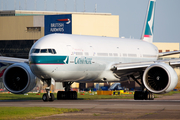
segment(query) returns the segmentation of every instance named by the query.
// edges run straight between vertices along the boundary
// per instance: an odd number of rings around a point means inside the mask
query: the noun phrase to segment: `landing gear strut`
[[[47,88],[46,86],[46,93],[43,94],[42,99],[44,102],[50,101],[54,101],[54,94],[52,93],[50,93],[51,79],[47,79],[49,80],[44,80],[44,82],[46,82],[48,86]]]
[[[70,87],[73,82],[63,82],[63,87],[65,87],[65,91],[58,91],[57,95],[57,99],[59,100],[66,99],[77,99],[77,92],[75,91],[70,91]]]
[[[143,84],[142,78],[142,74],[140,74],[141,78],[140,76],[141,82],[141,83],[136,79],[138,78],[136,78],[132,75],[128,76],[130,77],[137,83],[139,84],[142,90],[140,91],[135,91],[134,98],[134,100],[154,100],[154,94],[146,89],[145,90],[145,86]]]

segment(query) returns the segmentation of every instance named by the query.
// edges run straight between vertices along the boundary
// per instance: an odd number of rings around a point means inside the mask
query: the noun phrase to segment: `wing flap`
[[[141,68],[145,68],[149,66],[151,64],[156,63],[152,61],[148,62],[139,62],[131,63],[127,63],[117,64],[112,67],[117,69],[115,70],[121,70],[130,69]]]
[[[173,68],[176,67],[180,67],[180,59],[171,59],[173,60],[169,60],[169,65],[173,67]]]

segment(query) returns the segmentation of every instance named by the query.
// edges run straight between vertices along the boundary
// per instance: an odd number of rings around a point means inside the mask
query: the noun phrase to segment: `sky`
[[[26,10],[49,11],[56,11],[79,12],[96,12],[94,11],[101,13],[110,13],[113,15],[119,15],[119,35],[120,37],[131,38],[139,39],[141,36],[143,28],[146,13],[149,0],[0,0],[0,10]],[[154,42],[176,42],[180,43],[180,36],[179,38],[180,32],[180,0],[157,0],[156,3],[155,19],[154,28]],[[95,5],[96,7],[97,5],[96,10],[95,9]]]

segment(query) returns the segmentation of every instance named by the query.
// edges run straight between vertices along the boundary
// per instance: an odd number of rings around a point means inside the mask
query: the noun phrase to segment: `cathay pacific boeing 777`
[[[70,87],[73,82],[77,82],[81,83],[92,82],[92,83],[99,82],[119,82],[127,80],[131,78],[138,83],[142,87],[141,91],[136,91],[133,99],[141,99],[150,100],[154,99],[153,93],[165,93],[170,91],[174,89],[178,81],[178,77],[176,73],[173,68],[180,66],[180,59],[170,60],[158,60],[159,57],[162,56],[180,53],[180,51],[169,52],[163,53],[159,53],[158,48],[152,44],[153,38],[154,14],[155,10],[155,6],[156,0],[149,0],[149,4],[146,17],[145,22],[143,33],[141,39],[126,39],[106,37],[88,36],[81,35],[61,34],[50,34],[39,39],[32,47],[29,53],[28,63],[24,62],[15,62],[6,69],[3,75],[3,83],[7,90],[15,94],[21,94],[26,93],[33,89],[36,84],[35,78],[37,77],[48,84],[47,91],[43,96],[43,101],[54,101],[54,95],[48,91],[51,84],[51,80],[62,82],[64,87],[65,87],[65,91],[59,91],[57,95],[57,99],[65,99],[63,98],[76,99],[77,97],[77,93],[73,91],[70,91]],[[13,62],[13,59],[9,58],[9,61],[4,61],[2,56],[0,59],[1,62]]]

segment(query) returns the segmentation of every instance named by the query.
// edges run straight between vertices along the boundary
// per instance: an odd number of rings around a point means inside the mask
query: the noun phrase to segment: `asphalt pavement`
[[[144,101],[146,100],[140,100],[136,101],[131,99],[111,99],[89,100],[56,100],[53,102],[44,102],[40,100],[15,100],[17,101],[12,100],[0,101],[0,106],[10,106],[29,107],[38,106],[47,107],[68,108],[77,108],[83,110],[79,112],[69,113],[67,113],[50,116],[46,116],[35,119],[41,120],[48,119],[65,119],[69,120],[76,119],[80,120],[97,119],[99,120],[104,119],[157,119],[164,119],[162,120],[171,119],[180,119],[180,94],[176,94],[172,96],[165,96],[161,98],[156,98],[156,99],[152,101],[153,100]]]

